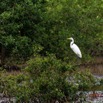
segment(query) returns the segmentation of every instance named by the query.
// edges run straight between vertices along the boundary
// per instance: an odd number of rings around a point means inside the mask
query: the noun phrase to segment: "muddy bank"
[[[86,71],[84,70],[89,69],[90,70],[92,74],[100,76],[103,76],[103,57],[94,57],[93,60],[89,61],[91,62],[86,63],[82,63],[79,65],[78,66],[82,71]]]

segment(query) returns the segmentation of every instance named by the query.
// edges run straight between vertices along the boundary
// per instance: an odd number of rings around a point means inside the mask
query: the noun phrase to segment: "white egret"
[[[82,58],[82,55],[80,50],[78,46],[74,43],[74,39],[71,37],[72,38],[68,38],[66,39],[72,40],[70,44],[70,47],[79,58]]]

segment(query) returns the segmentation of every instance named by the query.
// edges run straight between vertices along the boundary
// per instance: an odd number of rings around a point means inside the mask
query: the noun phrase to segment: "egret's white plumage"
[[[72,38],[67,38],[71,40],[72,40],[70,44],[70,47],[79,58],[82,58],[82,55],[80,50],[78,46],[74,43],[74,39],[71,37]]]

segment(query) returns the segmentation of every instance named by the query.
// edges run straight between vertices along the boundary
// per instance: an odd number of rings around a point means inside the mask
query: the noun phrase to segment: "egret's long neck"
[[[73,38],[70,44],[71,45],[73,45],[74,41],[74,40]]]

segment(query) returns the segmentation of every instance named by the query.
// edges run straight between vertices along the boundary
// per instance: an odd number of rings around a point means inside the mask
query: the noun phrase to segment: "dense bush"
[[[65,87],[64,89],[64,85],[66,87],[68,86],[68,82],[65,81],[66,77],[65,72],[66,72],[70,69],[72,68],[68,67],[65,63],[62,63],[62,61],[55,59],[57,58],[53,55],[46,57],[41,57],[39,56],[35,58],[30,60],[29,63],[29,67],[28,65],[27,69],[30,74],[30,75],[34,82],[33,81],[34,85],[34,89],[35,87],[37,88],[35,89],[34,90],[34,94],[36,93],[39,100],[41,100],[45,102],[46,101],[55,99],[53,100],[61,100],[65,97],[65,93],[64,90],[67,91]]]
[[[69,46],[70,41],[67,40],[67,38],[72,36],[75,40],[76,44],[78,44],[82,52],[83,56],[82,62],[87,58],[91,57],[93,55],[103,55],[103,36],[102,23],[103,25],[102,10],[103,6],[102,4],[102,0],[72,0],[74,1],[68,0],[60,0],[62,1],[54,0],[26,0],[22,1],[18,0],[17,1],[7,0],[1,0],[0,7],[0,49],[1,65],[8,64],[12,65],[15,61],[23,63],[19,60],[25,61],[29,60],[28,65],[24,74],[12,75],[2,75],[5,73],[0,73],[0,92],[4,92],[4,94],[8,96],[12,96],[16,97],[18,102],[22,102],[41,101],[45,103],[53,100],[64,101],[68,100],[68,101],[72,100],[75,96],[76,91],[80,90],[84,90],[92,86],[94,82],[92,75],[88,71],[84,73],[85,72],[78,72],[76,66],[72,66],[71,64],[76,65],[77,58],[71,50]],[[47,55],[49,54],[55,54],[53,55]],[[7,60],[4,59],[7,58]],[[98,45],[98,50],[97,48]]]
[[[57,101],[55,100],[62,101],[66,101],[64,100],[68,99],[68,101],[73,100],[74,96],[75,96],[77,91],[80,90],[85,90],[93,86],[94,81],[93,77],[89,71],[88,73],[88,71],[84,73],[82,72],[77,72],[75,67],[68,64],[59,60],[53,55],[48,55],[50,56],[44,57],[38,56],[33,59],[31,59],[28,63],[28,67],[25,69],[29,72],[31,80],[32,80],[32,90],[33,96],[35,95],[38,100],[44,102],[44,103],[50,101]],[[74,73],[75,71],[75,75]]]
[[[71,65],[61,61],[62,60],[58,60],[54,55],[50,55],[46,57],[44,57],[38,56],[30,60],[29,59],[28,66],[24,72],[15,75],[11,74],[3,75],[6,73],[1,73],[0,76],[0,92],[2,92],[7,96],[12,97],[16,97],[16,99],[18,102],[22,102],[39,101],[43,103],[55,101],[57,100],[62,102],[65,101],[70,101],[74,100],[76,96],[76,92],[80,90],[85,90],[93,86],[94,80],[92,76],[88,71],[84,73],[85,72],[79,72],[77,71],[78,69]]]
[[[9,1],[5,0],[1,0],[0,7],[0,21],[1,19],[0,26],[0,45],[2,45],[6,50],[6,54],[12,54],[13,52],[15,59],[20,54],[19,58],[25,58],[23,59],[30,57],[32,53],[33,55],[32,48],[33,44],[39,45],[43,48],[41,52],[38,54],[43,55],[47,54],[45,53],[47,52],[55,54],[58,58],[65,60],[68,60],[69,62],[75,58],[72,52],[70,51],[69,46],[69,41],[67,41],[67,37],[74,37],[75,41],[79,46],[82,52],[83,56],[83,58],[87,58],[92,55],[102,55],[103,49],[102,50],[103,45],[102,38],[103,40],[102,32],[103,34],[102,26],[103,22],[102,15],[102,1],[100,0],[91,0],[87,1],[77,0],[70,1],[60,0],[62,1],[54,0],[36,0],[35,2],[31,0],[19,1],[13,1],[9,0]],[[15,53],[17,56],[15,58]],[[98,45],[98,50],[97,48]]]
[[[12,49],[11,56],[18,59],[26,59],[32,55],[33,54],[33,50],[31,40],[27,37],[23,36],[25,37],[17,37],[14,44],[14,48]]]
[[[2,94],[6,97],[15,97],[16,99],[16,101],[21,101],[19,100],[25,101],[29,100],[31,91],[30,90],[28,83],[30,83],[29,80],[29,75],[24,74],[26,75],[21,74],[23,73],[17,74],[11,74],[7,73],[7,74],[3,72],[0,74],[0,93],[4,93]]]

